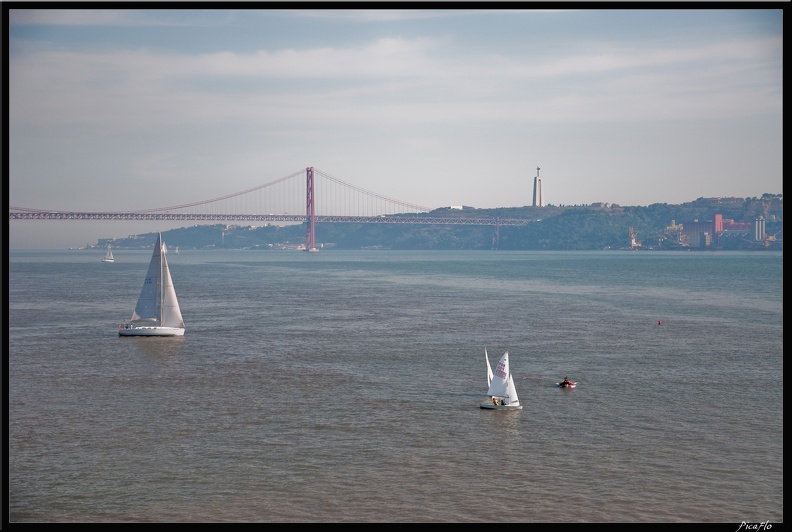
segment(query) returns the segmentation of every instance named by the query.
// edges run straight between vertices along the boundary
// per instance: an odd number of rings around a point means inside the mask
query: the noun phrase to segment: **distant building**
[[[766,231],[766,222],[764,218],[760,217],[759,219],[755,220],[754,225],[754,240],[758,242],[765,240],[767,236]]]
[[[537,167],[537,174],[534,179],[533,192],[533,207],[545,207],[544,196],[543,183],[542,179],[539,175],[539,169],[541,168]]]
[[[712,241],[712,236],[715,232],[715,223],[710,221],[706,222],[701,222],[697,220],[690,222],[684,222],[682,225],[683,229],[684,239],[689,247],[693,248],[708,247]]]
[[[745,200],[743,198],[729,197],[721,197],[703,198],[703,197],[696,200],[712,204],[730,204],[735,205],[744,203]]]
[[[691,248],[707,248],[711,246],[715,235],[723,231],[724,222],[721,214],[715,214],[714,221],[700,222],[696,220],[689,222],[682,223],[684,239]]]
[[[723,219],[723,231],[745,231],[751,229],[751,222],[736,222],[730,219]]]

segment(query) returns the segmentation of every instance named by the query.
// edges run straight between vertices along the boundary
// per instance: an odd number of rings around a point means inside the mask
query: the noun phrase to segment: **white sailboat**
[[[102,262],[111,263],[115,262],[114,261],[114,257],[111,248],[111,244],[108,244],[106,254]]]
[[[495,370],[490,378],[491,367],[485,350],[485,355],[487,362],[489,388],[487,394],[491,399],[486,401],[479,406],[483,409],[504,410],[520,410],[523,408],[518,397],[510,369],[508,351],[501,357]]]
[[[157,240],[139,298],[131,319],[119,326],[118,336],[183,336],[185,331],[184,323],[176,295],[165,253],[165,249],[161,234],[159,234]]]

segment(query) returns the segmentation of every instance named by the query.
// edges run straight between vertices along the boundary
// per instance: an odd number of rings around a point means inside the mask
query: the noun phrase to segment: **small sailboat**
[[[487,394],[491,399],[479,405],[482,409],[505,410],[521,410],[523,407],[519,401],[510,368],[508,350],[500,359],[494,372],[492,372],[487,354],[485,349],[485,357],[487,361],[489,387]]]
[[[137,303],[130,320],[119,326],[118,336],[183,336],[185,331],[184,323],[173,284],[171,275],[165,254],[165,247],[160,233],[157,238],[147,274]]]
[[[114,257],[111,248],[111,244],[108,244],[106,254],[102,261],[103,262],[110,263],[114,263]]]

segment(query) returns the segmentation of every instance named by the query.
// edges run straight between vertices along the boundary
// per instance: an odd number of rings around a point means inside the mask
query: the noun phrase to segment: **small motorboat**
[[[578,383],[566,380],[555,384],[560,388],[575,388]]]

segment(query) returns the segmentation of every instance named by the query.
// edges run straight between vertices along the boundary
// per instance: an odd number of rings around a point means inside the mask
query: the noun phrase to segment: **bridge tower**
[[[315,240],[315,222],[314,169],[313,167],[307,167],[306,172],[307,184],[306,213],[308,224],[305,251],[317,251]]]

